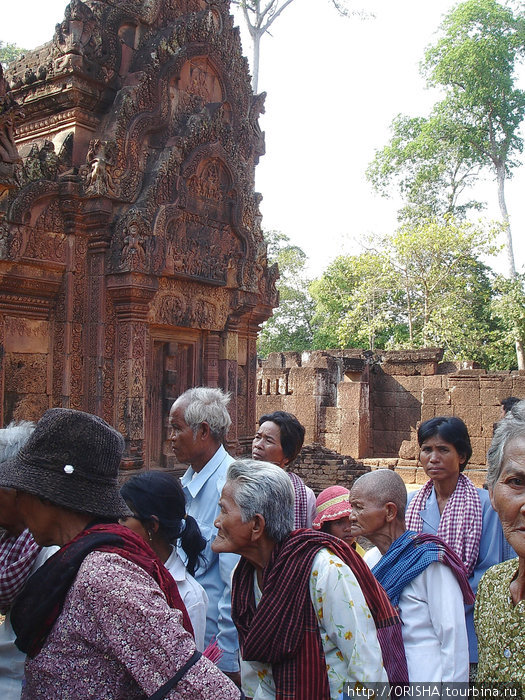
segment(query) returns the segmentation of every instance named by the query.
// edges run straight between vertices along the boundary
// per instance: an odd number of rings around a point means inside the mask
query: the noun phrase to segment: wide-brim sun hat
[[[321,529],[323,522],[333,521],[350,515],[351,511],[351,506],[349,502],[349,490],[341,486],[331,486],[320,493],[316,500],[316,515],[311,526],[315,529]]]
[[[118,519],[132,514],[119,492],[118,475],[119,467],[124,448],[124,440],[121,434],[98,416],[75,410],[62,408],[53,408],[45,412],[27,442],[16,456],[0,465],[0,486],[11,488],[44,498],[54,504],[73,510],[98,516]]]

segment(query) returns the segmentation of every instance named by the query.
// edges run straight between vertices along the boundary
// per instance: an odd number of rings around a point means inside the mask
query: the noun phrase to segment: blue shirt
[[[499,517],[492,507],[487,490],[477,488],[478,494],[480,498],[482,510],[482,530],[478,558],[473,573],[468,580],[475,595],[481,577],[488,568],[503,561],[517,556],[504,537]],[[434,488],[433,488],[426,502],[425,508],[418,513],[424,522],[422,532],[436,535],[439,525],[441,516]],[[477,639],[474,628],[473,613],[474,605],[465,605],[465,613],[468,637],[470,662],[475,664],[478,660]],[[409,504],[416,492],[408,495]]]
[[[205,565],[197,568],[194,578],[204,587],[209,600],[206,623],[205,647],[215,636],[223,654],[217,665],[224,671],[233,672],[239,670],[237,631],[231,618],[231,580],[232,572],[240,557],[230,553],[215,554],[210,548],[217,532],[214,522],[219,512],[218,502],[225,482],[228,467],[234,460],[221,445],[213,457],[200,472],[195,472],[190,466],[181,480],[185,494],[187,513],[195,518],[207,543],[203,554],[206,560]],[[185,558],[183,551],[179,550],[180,555]]]

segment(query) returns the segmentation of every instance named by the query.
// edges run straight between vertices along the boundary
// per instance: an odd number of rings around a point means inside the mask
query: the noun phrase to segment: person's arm
[[[220,669],[229,674],[236,674],[231,676],[234,681],[240,683],[239,664],[239,645],[237,631],[231,617],[231,585],[232,573],[239,560],[239,556],[235,554],[226,553],[224,554],[219,554],[219,572],[221,580],[224,586],[223,593],[219,600],[218,607],[218,625],[217,642],[223,654],[217,665]]]
[[[183,629],[181,612],[169,607],[162,592],[154,580],[138,566],[114,554],[97,552],[89,556],[79,572],[74,585],[74,596],[79,596],[89,615],[94,619],[105,640],[104,649],[114,656],[134,679],[147,696],[153,694],[186,663],[195,651],[195,644],[190,634]],[[229,700],[238,700],[239,692],[235,685],[208,659],[202,656],[177,685],[177,689],[168,693],[167,698],[181,698],[185,700],[203,700],[213,697]]]
[[[337,660],[342,662],[341,684],[346,681],[356,685],[377,682],[389,682],[382,662],[382,655],[374,622],[359,585],[351,569],[337,557],[326,550],[321,550],[314,559],[310,581],[310,595],[318,619],[322,640],[326,636],[335,647],[334,651],[332,672],[336,673]],[[327,658],[327,666],[331,662]]]
[[[32,571],[33,566],[41,548],[35,541],[30,532],[26,529],[17,537],[12,537],[5,533],[0,534],[0,611],[5,614],[9,609],[24,586]]]
[[[434,632],[440,644],[442,682],[468,682],[469,676],[469,657],[468,640],[465,621],[463,597],[458,581],[450,568],[443,564],[436,562],[429,566],[418,579],[424,590],[422,596],[427,601],[430,618]]]

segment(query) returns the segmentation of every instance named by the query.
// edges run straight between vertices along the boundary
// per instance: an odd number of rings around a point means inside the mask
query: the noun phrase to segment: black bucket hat
[[[121,434],[98,416],[70,409],[54,408],[45,412],[27,442],[16,456],[0,465],[0,486],[8,487],[42,497],[57,505],[97,516],[113,518],[127,517],[131,514],[119,492],[118,471],[124,447],[124,440]]]

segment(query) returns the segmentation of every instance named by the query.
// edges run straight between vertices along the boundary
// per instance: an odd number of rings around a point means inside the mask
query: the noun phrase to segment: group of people
[[[170,410],[171,442],[177,461],[189,466],[181,480],[159,470],[138,474],[119,485],[119,468],[124,446],[123,437],[99,417],[65,408],[49,409],[36,425],[24,424],[24,438],[2,456],[2,434],[13,435],[21,426],[0,430],[0,571],[0,610],[7,615],[0,629],[0,698],[155,698],[337,700],[348,688],[362,688],[380,682],[402,685],[410,681],[468,681],[479,658],[478,681],[525,682],[523,609],[525,594],[525,402],[518,403],[497,426],[489,455],[488,490],[476,489],[462,473],[472,453],[467,427],[459,418],[435,418],[419,426],[420,462],[430,480],[407,500],[406,486],[396,472],[385,469],[364,474],[348,489],[335,484],[317,497],[289,467],[302,449],[305,431],[294,415],[279,411],[262,416],[252,446],[252,459],[235,460],[223,447],[229,427],[228,395],[216,388],[196,387],[181,394]],[[366,554],[360,545],[373,544]]]

